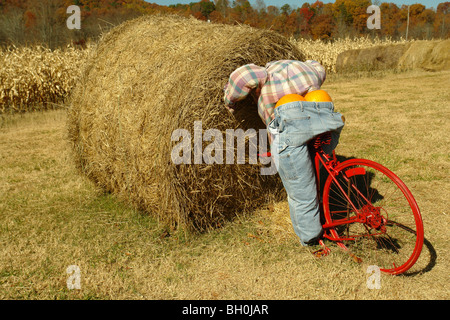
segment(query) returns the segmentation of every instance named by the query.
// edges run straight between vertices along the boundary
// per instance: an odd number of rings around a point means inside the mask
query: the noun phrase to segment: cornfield
[[[40,46],[28,47],[11,47],[0,51],[0,113],[11,112],[21,112],[47,109],[56,107],[63,102],[70,92],[81,74],[84,62],[92,49],[92,45],[85,49],[80,49],[70,46],[62,49],[52,50]],[[336,73],[336,60],[338,55],[346,50],[373,47],[371,46],[404,43],[405,39],[397,41],[365,38],[352,39],[346,38],[327,43],[319,40],[291,39],[290,41],[302,51],[307,59],[317,60],[326,67],[328,73]]]
[[[51,50],[38,45],[32,47],[11,47],[0,51],[0,113],[11,112],[22,112],[52,108],[56,105],[64,100],[70,92],[81,73],[82,66],[90,49],[83,50],[70,46],[63,49]]]
[[[320,40],[316,40],[298,39],[299,40],[291,39],[291,40],[305,55],[307,59],[315,60],[319,62],[326,68],[327,72],[332,73],[336,72],[336,61],[339,54],[348,50],[359,49],[363,49],[375,46],[406,43],[406,40],[402,39],[396,41],[389,39],[383,40],[378,38],[372,39],[364,37],[354,39],[346,38],[338,39],[332,42],[324,42]]]

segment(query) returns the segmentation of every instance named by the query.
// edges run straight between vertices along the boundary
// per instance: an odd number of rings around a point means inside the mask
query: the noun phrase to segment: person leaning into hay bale
[[[332,102],[314,102],[297,100],[283,104],[278,103],[282,97],[291,94],[304,95],[315,90],[319,90],[326,78],[325,68],[316,61],[308,60],[304,62],[293,60],[282,60],[268,63],[264,68],[253,64],[248,64],[241,67],[232,72],[224,89],[225,94],[224,99],[226,108],[232,113],[236,110],[236,103],[252,93],[257,100],[258,110],[259,115],[268,128],[272,156],[281,179],[288,195],[290,214],[294,230],[303,246],[316,244],[321,237],[323,232],[320,220],[320,214],[316,186],[314,167],[309,154],[307,144],[314,137],[328,131],[332,131],[332,141],[325,151],[329,153],[337,146],[340,133],[344,125],[342,117],[339,113],[334,112],[334,106]]]

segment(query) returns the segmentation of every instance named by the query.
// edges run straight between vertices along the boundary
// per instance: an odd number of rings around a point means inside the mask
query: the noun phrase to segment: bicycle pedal
[[[321,258],[328,255],[330,251],[322,248],[313,252],[311,253],[317,258]]]
[[[323,242],[322,240],[319,240],[319,244],[323,247],[322,248],[312,252],[312,253],[315,257],[320,258],[329,255],[331,251]]]
[[[354,254],[350,252],[348,252],[348,253],[353,260],[354,262],[358,263],[362,263],[362,259],[357,256]]]

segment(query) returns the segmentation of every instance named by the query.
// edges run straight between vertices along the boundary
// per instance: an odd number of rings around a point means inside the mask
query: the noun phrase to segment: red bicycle
[[[364,159],[350,159],[342,162],[338,162],[334,150],[330,156],[322,150],[322,146],[330,143],[332,135],[328,132],[319,136],[312,140],[309,146],[313,156],[316,170],[317,186],[319,195],[321,188],[320,167],[324,168],[328,174],[323,187],[321,203],[323,218],[324,239],[336,242],[338,246],[345,250],[358,262],[365,261],[380,268],[382,272],[395,275],[403,273],[412,267],[418,259],[421,252],[424,240],[423,224],[419,208],[411,192],[400,178],[387,168],[373,161]],[[321,239],[322,248],[320,254],[328,254],[330,250]]]

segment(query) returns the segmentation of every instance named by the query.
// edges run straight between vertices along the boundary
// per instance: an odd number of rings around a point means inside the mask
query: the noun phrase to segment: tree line
[[[393,39],[404,38],[407,34],[410,39],[448,38],[450,34],[450,19],[449,14],[450,2],[439,3],[436,8],[426,8],[423,4],[404,5],[398,6],[392,3],[367,0],[337,0],[333,3],[324,4],[320,1],[305,3],[300,7],[294,8],[287,4],[280,7],[266,5],[264,0],[257,0],[253,6],[248,0],[205,0],[183,4],[164,6],[138,0],[0,0],[0,45],[21,45],[37,43],[53,48],[71,43],[82,45],[90,39],[96,39],[104,32],[126,20],[145,14],[170,13],[185,16],[192,16],[198,19],[212,22],[230,24],[245,24],[254,27],[274,30],[288,37],[318,39],[329,41],[337,38],[367,36],[389,37]],[[66,10],[70,5],[78,5],[81,10],[81,30],[69,30],[65,24],[68,17]],[[368,29],[367,20],[371,13],[367,13],[367,8],[374,3],[380,8],[381,29]]]

